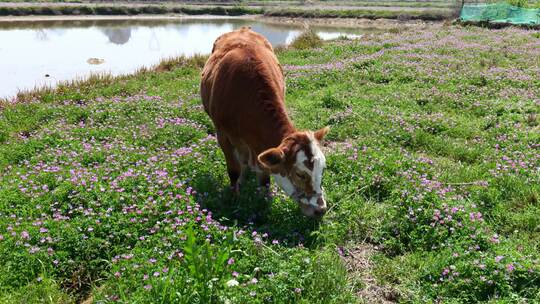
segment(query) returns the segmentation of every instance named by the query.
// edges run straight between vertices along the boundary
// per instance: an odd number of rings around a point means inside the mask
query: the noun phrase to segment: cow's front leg
[[[267,173],[261,172],[257,172],[257,179],[259,187],[262,190],[264,195],[269,196],[270,194],[270,177]]]

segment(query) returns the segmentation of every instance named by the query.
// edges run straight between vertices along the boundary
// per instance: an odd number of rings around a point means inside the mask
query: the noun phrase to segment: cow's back
[[[284,107],[284,80],[281,68],[270,44],[264,37],[246,28],[225,34],[219,37],[214,44],[212,53],[206,64],[202,74],[201,87],[201,95],[205,110],[213,121],[217,130],[231,138],[238,139],[248,144],[255,144],[262,138],[267,138],[271,141],[270,145],[278,143],[280,139],[272,137],[271,131],[283,124],[291,126]]]

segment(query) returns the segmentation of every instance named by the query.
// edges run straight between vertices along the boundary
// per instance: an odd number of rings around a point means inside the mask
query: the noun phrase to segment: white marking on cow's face
[[[326,159],[312,133],[310,133],[310,146],[313,157],[314,167],[313,165],[312,182],[313,190],[318,194],[324,194],[321,186],[322,180],[323,171],[326,166]]]
[[[295,192],[295,187],[292,183],[288,177],[283,176],[279,174],[272,174],[273,177],[276,182],[287,195],[290,196]]]
[[[302,210],[307,216],[319,215],[323,214],[326,209],[326,202],[324,198],[324,191],[321,185],[323,172],[326,165],[326,159],[312,133],[308,133],[308,137],[310,141],[309,145],[306,150],[299,150],[296,154],[295,162],[289,173],[291,186],[294,187],[293,193],[293,197],[301,204]]]
[[[308,159],[304,150],[299,150],[296,155],[296,159],[295,164],[296,168],[308,174],[311,174],[311,170],[305,166],[305,161],[308,160]]]
[[[316,208],[321,207],[327,207],[325,206],[320,206],[317,204],[318,196],[313,196],[309,198],[301,198],[301,203],[303,203],[305,205]]]

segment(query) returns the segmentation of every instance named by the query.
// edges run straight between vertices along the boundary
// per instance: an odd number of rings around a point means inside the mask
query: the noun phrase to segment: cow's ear
[[[314,136],[319,142],[323,142],[322,141],[329,131],[331,129],[327,126],[314,132]]]
[[[267,169],[273,172],[278,171],[279,167],[284,163],[285,159],[285,155],[284,151],[280,148],[272,148],[265,151],[258,155],[258,160],[262,167]]]

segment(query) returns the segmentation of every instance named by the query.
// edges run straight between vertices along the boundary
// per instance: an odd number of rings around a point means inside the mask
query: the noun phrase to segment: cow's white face
[[[326,167],[326,160],[320,148],[320,143],[328,131],[328,127],[315,132],[297,132],[285,139],[279,147],[270,149],[260,154],[258,158],[262,166],[270,170],[277,184],[282,188],[285,193],[298,202],[302,211],[306,216],[313,217],[320,217],[325,213],[327,208],[324,196],[324,191],[321,185],[324,168]]]

